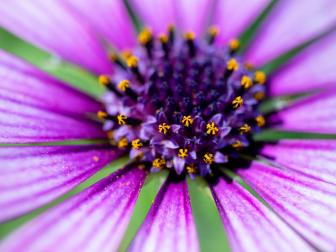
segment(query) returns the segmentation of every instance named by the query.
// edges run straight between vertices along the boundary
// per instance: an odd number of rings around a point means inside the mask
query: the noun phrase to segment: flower
[[[97,79],[107,90],[99,102],[73,89],[5,51],[1,51],[0,68],[1,81],[0,100],[0,140],[3,145],[0,150],[0,221],[4,222],[43,206],[79,184],[119,157],[129,155],[130,160],[127,165],[21,227],[0,244],[1,251],[117,251],[129,224],[140,191],[146,179],[156,172],[166,170],[169,174],[157,195],[145,219],[129,247],[130,251],[200,251],[200,228],[195,223],[195,209],[191,207],[186,177],[194,179],[189,183],[198,183],[197,176],[206,182],[216,205],[229,241],[233,251],[334,251],[336,247],[334,232],[336,224],[335,156],[336,142],[332,140],[283,140],[276,142],[256,141],[257,134],[267,128],[335,134],[335,79],[334,62],[336,33],[334,32],[336,16],[331,10],[336,8],[334,1],[271,1],[205,1],[148,1],[131,0],[131,5],[147,26],[136,36],[124,2],[108,0],[90,1],[13,1],[0,3],[0,24],[8,30],[65,59],[100,75]],[[260,109],[264,99],[271,100],[286,94],[298,94],[307,91],[311,96],[295,102],[282,101],[291,106],[284,109],[280,102],[270,114]],[[257,18],[266,18],[259,28],[248,47],[240,34]],[[97,139],[108,139],[108,143],[63,146],[62,140]],[[232,173],[236,175],[260,195],[262,200],[252,195]],[[107,44],[113,45],[114,51],[107,57]],[[58,64],[57,58],[48,65]],[[215,25],[208,28],[209,21]]]

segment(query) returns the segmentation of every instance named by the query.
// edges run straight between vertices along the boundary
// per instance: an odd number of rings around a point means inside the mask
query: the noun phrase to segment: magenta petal
[[[310,89],[328,85],[332,85],[335,86],[336,78],[336,70],[335,72],[336,64],[335,58],[336,52],[336,33],[333,33],[322,40],[314,44],[303,51],[286,65],[281,71],[276,72],[274,76],[272,76],[272,82],[270,86],[272,95],[277,95],[287,93],[301,92]]]
[[[217,41],[220,43],[227,43],[230,39],[238,37],[240,32],[244,31],[245,28],[254,21],[254,20],[260,12],[271,0],[226,0],[224,1],[218,1],[214,16],[213,23],[217,25],[220,29],[220,33]]]
[[[117,151],[112,151],[110,146],[65,146],[61,147],[4,147],[0,148],[0,161],[1,165],[0,170],[0,222],[14,217],[36,208],[56,198],[74,187],[103,167],[109,162],[117,158],[121,154]]]
[[[127,11],[123,2],[123,0],[99,0],[93,1],[71,0],[64,0],[63,3],[69,6],[74,13],[78,13],[81,18],[83,22],[87,22],[97,33],[113,45],[119,49],[132,48],[136,41],[135,30],[128,15]]]
[[[233,252],[245,252],[294,251],[315,251],[306,243],[290,228],[279,218],[271,211],[247,191],[235,182],[229,183],[222,179],[219,183],[212,187],[212,192],[214,197],[227,233]]]
[[[260,164],[253,164],[249,169],[238,171],[239,175],[255,190],[260,194],[275,211],[304,237],[317,247],[324,251],[336,251],[336,238],[335,234],[336,226],[336,188],[335,186],[291,170],[287,170],[271,167],[266,167]]]
[[[255,41],[250,47],[247,53],[247,59],[254,64],[259,66],[295,46],[315,36],[335,24],[336,20],[336,12],[330,11],[336,8],[336,2],[333,0],[307,0],[303,2],[299,1],[280,1],[274,10],[261,28],[259,33]]]
[[[336,171],[335,167],[336,161],[336,141],[331,140],[325,141],[310,140],[290,141],[283,140],[274,145],[268,145],[263,148],[262,153],[284,167],[295,170],[304,174],[326,182],[336,184]]]
[[[41,251],[116,251],[129,222],[138,194],[145,178],[145,172],[138,169],[131,170],[119,170],[107,178],[97,183],[76,196],[66,201],[57,207],[49,211],[22,227],[3,242],[0,246],[0,251],[30,251],[32,252]]]
[[[336,93],[335,91],[336,90],[314,96],[302,102],[279,113],[275,116],[276,120],[280,120],[281,124],[278,126],[282,129],[290,130],[307,131],[317,132],[324,133],[336,133]]]
[[[148,252],[153,251],[173,251],[177,252],[192,251],[199,251],[198,239],[196,233],[195,224],[193,219],[187,185],[185,180],[178,182],[172,182],[168,179],[161,189],[153,204],[145,221],[136,236],[131,246],[130,251],[144,251]]]
[[[55,0],[43,1],[45,0],[28,1],[14,0],[12,1],[0,1],[0,25],[20,36],[50,51],[55,53],[68,60],[83,66],[98,73],[109,71],[110,67],[106,56],[103,49],[95,35],[94,31],[89,29],[88,26],[79,20],[66,8],[62,5],[60,1]]]

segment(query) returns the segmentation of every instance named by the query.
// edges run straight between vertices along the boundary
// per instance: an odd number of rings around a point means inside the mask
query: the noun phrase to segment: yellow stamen
[[[157,158],[152,162],[152,166],[156,168],[161,169],[165,166],[166,162],[163,158]]]
[[[244,102],[243,98],[240,96],[236,97],[232,102],[233,108],[235,108],[235,109],[242,106]]]
[[[118,148],[124,148],[128,146],[128,140],[124,137],[122,138],[118,141]]]
[[[190,174],[195,174],[197,171],[197,166],[195,164],[191,164],[186,166],[186,171]]]
[[[266,82],[267,78],[267,77],[265,73],[261,71],[256,71],[255,74],[255,78],[254,78],[256,82],[260,84],[264,84]]]
[[[164,123],[162,124],[160,124],[159,127],[159,132],[164,134],[168,134],[167,133],[170,128],[170,126],[168,124]]]
[[[122,55],[124,59],[125,60],[126,60],[131,57],[133,56],[132,52],[128,50],[124,50],[122,53]]]
[[[210,26],[208,30],[208,33],[211,35],[209,36],[216,37],[219,33],[219,28],[216,26]]]
[[[139,150],[143,145],[140,139],[136,139],[132,141],[132,147],[137,150]]]
[[[233,148],[237,149],[241,149],[243,146],[241,141],[240,140],[236,140],[232,145]]]
[[[159,37],[159,41],[160,39],[161,43],[166,44],[168,41],[168,36],[166,34],[161,34]]]
[[[134,68],[138,66],[138,58],[135,56],[133,55],[129,57],[126,59],[127,66],[130,68]]]
[[[189,127],[191,124],[192,126],[193,121],[192,117],[190,115],[188,116],[183,116],[183,117],[182,121],[181,121],[184,126]]]
[[[175,29],[175,25],[174,24],[170,24],[169,26],[168,24],[168,32],[173,32]]]
[[[250,132],[251,131],[251,127],[247,124],[245,124],[239,128],[240,134],[244,134],[245,132],[245,134]]]
[[[118,124],[121,125],[127,124],[126,123],[126,121],[125,121],[127,118],[128,117],[122,114],[120,114],[117,116]]]
[[[245,66],[247,70],[252,70],[254,67],[252,63],[248,62],[247,62],[243,64],[245,65],[243,66]]]
[[[149,28],[145,28],[139,33],[138,38],[138,40],[140,44],[145,45],[149,43],[152,39],[152,33],[150,29]]]
[[[218,127],[217,128],[214,122],[210,122],[212,123],[208,123],[206,126],[207,130],[207,134],[210,135],[215,135],[217,134],[219,130]]]
[[[260,92],[256,92],[254,95],[254,98],[258,101],[264,100],[265,96],[265,93],[261,91],[259,91]]]
[[[238,63],[237,63],[236,59],[232,58],[227,62],[227,70],[232,71],[237,71],[239,67]]]
[[[211,165],[214,161],[214,155],[211,153],[206,153],[203,157],[204,162],[207,164]]]
[[[110,52],[109,55],[109,59],[114,62],[117,60],[119,59],[117,58],[119,58],[117,53],[113,52]]]
[[[232,39],[231,41],[230,39],[229,45],[230,49],[234,51],[238,50],[240,46],[240,41],[236,39]]]
[[[110,82],[110,80],[108,76],[104,75],[100,75],[98,78],[99,85],[100,84],[104,86],[107,86]]]
[[[113,139],[114,135],[114,132],[112,131],[108,131],[107,134],[108,139]]]
[[[106,112],[102,111],[98,111],[97,113],[97,117],[100,119],[105,119],[108,115]]]
[[[118,87],[121,91],[125,92],[128,87],[129,89],[130,82],[127,80],[121,80],[118,85]]]
[[[260,115],[256,117],[255,120],[257,124],[259,127],[263,127],[264,126],[266,122],[264,117],[261,115]]]
[[[242,86],[246,89],[250,88],[251,87],[253,83],[250,77],[246,75],[244,75],[241,80],[241,86]]]
[[[182,158],[184,158],[188,156],[188,150],[186,149],[181,149],[183,148],[179,149],[178,156]]]
[[[191,41],[195,39],[195,33],[193,32],[187,32],[184,34],[184,38],[187,40]]]

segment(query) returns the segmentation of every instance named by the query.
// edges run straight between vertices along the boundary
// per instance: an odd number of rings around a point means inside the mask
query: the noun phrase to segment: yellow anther
[[[243,64],[245,65],[243,66],[245,66],[247,70],[252,70],[254,67],[252,63],[248,62],[247,62]]]
[[[251,132],[251,127],[247,124],[245,124],[239,128],[240,134],[245,134]]]
[[[260,71],[256,71],[255,73],[255,77],[254,78],[256,82],[260,84],[264,84],[266,82],[267,78],[266,74],[264,72]]]
[[[238,50],[240,46],[240,41],[236,39],[232,39],[231,41],[230,39],[229,45],[230,49],[234,51]]]
[[[168,24],[168,30],[167,28],[168,32],[173,32],[175,29],[175,25],[174,24],[170,24],[169,26]]]
[[[207,130],[207,134],[210,135],[215,135],[217,134],[219,130],[217,126],[216,126],[214,122],[210,122],[212,123],[208,123],[206,126]]]
[[[145,28],[139,33],[138,38],[138,40],[140,44],[145,45],[152,40],[152,33],[150,29],[149,28]]]
[[[240,96],[236,97],[232,102],[233,108],[237,108],[242,106],[244,102],[243,98]]]
[[[118,54],[114,52],[110,52],[109,54],[109,58],[111,61],[115,61],[118,60],[119,56],[118,58]]]
[[[195,174],[197,171],[197,166],[195,164],[191,164],[186,166],[186,171],[190,174]]]
[[[128,117],[122,114],[120,114],[117,116],[118,124],[121,125],[127,124],[126,123],[126,121],[125,121],[127,118]]]
[[[254,95],[254,98],[258,101],[264,100],[265,96],[266,96],[264,92],[260,91],[258,93],[257,91]]]
[[[183,116],[182,121],[181,121],[184,126],[189,127],[191,124],[192,126],[193,121],[192,117],[190,115],[188,116]]]
[[[168,41],[168,36],[165,34],[161,34],[160,36],[159,34],[159,40],[162,42],[160,43],[166,44]]]
[[[108,115],[106,112],[102,111],[98,111],[97,113],[97,117],[100,119],[105,119]]]
[[[112,131],[108,131],[107,134],[108,139],[113,139],[114,135],[114,132]]]
[[[256,117],[255,120],[257,124],[259,127],[263,127],[264,126],[266,122],[264,117],[261,115],[260,115]]]
[[[188,151],[189,150],[185,149],[180,148],[178,152],[178,156],[182,158],[184,158],[188,156]]]
[[[132,53],[130,50],[125,50],[123,51],[122,52],[122,56],[124,59],[125,60],[126,60],[134,55]]]
[[[128,87],[129,89],[130,82],[127,80],[121,80],[118,85],[118,87],[121,91],[125,92]]]
[[[128,146],[128,140],[124,137],[122,138],[118,141],[118,148],[124,148]]]
[[[245,75],[244,75],[241,80],[241,86],[242,86],[246,89],[250,88],[251,87],[253,83],[251,78],[249,76]]]
[[[195,39],[195,33],[193,32],[187,32],[184,34],[184,38],[187,40],[191,41]]]
[[[108,76],[104,75],[100,75],[98,78],[98,82],[102,85],[107,86],[110,82],[110,80]]]
[[[126,59],[127,66],[130,68],[134,68],[138,66],[138,58],[135,56],[133,55],[129,57]]]
[[[132,145],[133,149],[139,150],[143,145],[140,139],[136,139],[132,141]]]
[[[233,148],[237,149],[241,149],[243,146],[241,141],[240,140],[236,140],[232,145]]]
[[[162,158],[157,158],[152,162],[152,166],[156,168],[161,169],[166,165],[166,161]]]
[[[214,155],[211,153],[206,153],[203,157],[204,162],[207,164],[211,165],[214,161]]]
[[[216,26],[210,26],[208,29],[208,34],[209,32],[210,36],[214,37],[218,35],[219,33],[219,28]]]
[[[167,133],[170,128],[170,126],[168,124],[164,123],[163,123],[159,125],[159,132],[164,134],[168,134]]]
[[[227,69],[230,71],[237,71],[239,67],[238,62],[237,63],[236,59],[232,58],[227,62]]]

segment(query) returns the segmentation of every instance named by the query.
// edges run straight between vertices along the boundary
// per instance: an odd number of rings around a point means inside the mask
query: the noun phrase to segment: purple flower
[[[237,38],[267,8],[272,8],[268,0],[187,0],[179,1],[133,0],[129,2],[146,26],[137,36],[123,1],[115,0],[82,1],[78,0],[24,1],[0,1],[0,25],[21,37],[57,55],[53,64],[58,64],[57,57],[79,65],[98,75],[99,83],[106,87],[105,95],[98,101],[72,88],[4,51],[0,50],[0,144],[0,221],[5,222],[45,205],[77,186],[111,162],[128,154],[130,160],[126,166],[27,223],[3,240],[0,246],[1,251],[117,251],[128,226],[140,191],[147,178],[164,170],[169,173],[145,219],[129,247],[129,251],[200,251],[200,245],[189,197],[187,178],[191,178],[191,183],[199,183],[194,178],[199,177],[206,181],[217,207],[233,251],[336,251],[336,169],[336,140],[283,140],[276,142],[257,142],[255,136],[265,128],[332,134],[336,132],[336,93],[335,84],[336,28],[335,0],[278,1],[246,48]],[[267,115],[261,108],[262,102],[279,96],[306,92],[311,93],[317,90],[316,94],[294,103],[289,107]],[[107,139],[104,144],[42,146],[46,143],[79,139]],[[282,61],[286,52],[296,55],[267,76],[261,69],[275,59]],[[230,177],[233,172],[262,197],[263,202],[249,192],[237,180]]]

